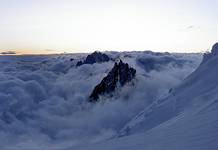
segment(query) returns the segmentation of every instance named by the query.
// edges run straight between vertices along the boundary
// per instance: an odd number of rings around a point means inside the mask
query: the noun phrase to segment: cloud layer
[[[1,56],[0,59],[0,137],[0,149],[48,149],[63,148],[74,145],[78,145],[86,143],[93,143],[113,137],[130,119],[160,96],[168,92],[168,90],[178,84],[197,67],[201,60],[201,56],[197,54],[175,54],[144,52],[130,52],[126,53],[108,53],[109,56],[115,58],[119,57],[137,70],[136,79],[122,88],[117,89],[112,98],[101,96],[101,103],[93,104],[87,103],[87,98],[93,89],[109,71],[115,62],[111,61],[106,63],[89,65],[83,65],[79,67],[75,67],[76,63],[81,56],[73,55],[34,56]],[[146,60],[150,60],[152,67],[147,71],[147,66]],[[70,61],[71,57],[75,60]]]

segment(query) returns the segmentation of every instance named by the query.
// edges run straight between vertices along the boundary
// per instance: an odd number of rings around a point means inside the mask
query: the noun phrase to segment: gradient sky
[[[204,51],[210,49],[213,44],[218,41],[218,0],[0,0],[0,52],[9,51],[15,51],[19,53],[42,53],[77,52],[85,52],[97,50],[116,50],[120,51],[135,50],[143,50],[187,52],[195,52]]]

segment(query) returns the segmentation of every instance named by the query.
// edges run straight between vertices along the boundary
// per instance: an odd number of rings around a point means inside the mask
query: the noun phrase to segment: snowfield
[[[144,149],[149,150],[181,150],[185,149],[198,150],[216,150],[218,141],[218,120],[216,116],[218,110],[217,106],[217,88],[218,82],[217,75],[218,57],[214,56],[210,59],[198,67],[202,60],[202,54],[157,53],[146,51],[144,52],[105,52],[111,59],[110,61],[101,63],[87,64],[76,66],[77,62],[85,59],[88,54],[74,54],[26,56],[0,56],[0,149],[8,150],[75,150],[96,150],[100,149],[111,150],[140,150]],[[123,87],[117,88],[112,97],[101,96],[99,103],[91,103],[87,100],[93,89],[108,73],[118,59],[119,59],[136,69],[136,77],[130,82]]]

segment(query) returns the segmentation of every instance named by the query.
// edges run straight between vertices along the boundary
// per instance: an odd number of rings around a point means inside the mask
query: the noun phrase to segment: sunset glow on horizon
[[[19,54],[32,54],[69,53],[73,53],[90,52],[96,50],[103,51],[107,50],[112,51],[134,51],[147,50],[177,52],[199,52],[207,50],[218,40],[218,8],[217,10],[218,1],[214,0],[164,0],[113,0],[109,1],[103,0],[91,0],[93,1],[82,0],[78,1],[74,0],[12,0],[0,0],[0,52],[13,51]]]

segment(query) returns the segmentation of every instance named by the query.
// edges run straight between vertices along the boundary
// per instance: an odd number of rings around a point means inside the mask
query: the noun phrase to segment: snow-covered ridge
[[[186,105],[192,105],[191,102],[198,98],[202,99],[206,94],[207,98],[214,97],[215,93],[213,93],[213,90],[217,91],[218,89],[216,89],[218,81],[216,77],[217,73],[216,69],[218,68],[218,44],[215,44],[212,49],[211,53],[205,54],[202,62],[198,68],[189,76],[181,83],[181,85],[171,90],[169,94],[165,95],[164,97],[157,100],[155,102],[140,113],[127,124],[120,132],[119,136],[129,135],[132,132],[145,131],[154,127],[176,116],[181,113],[186,109],[190,109]],[[210,91],[210,94],[206,93]],[[135,129],[136,131],[131,131]],[[154,115],[156,116],[151,116]]]

